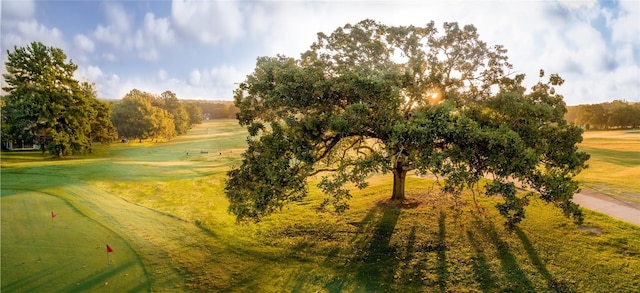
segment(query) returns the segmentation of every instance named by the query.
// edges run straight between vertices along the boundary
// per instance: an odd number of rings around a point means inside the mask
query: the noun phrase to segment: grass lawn
[[[84,215],[62,199],[42,192],[26,191],[18,192],[2,188],[2,292],[59,292],[82,291],[105,292],[133,292],[149,290],[150,283],[142,264],[129,243],[99,223]],[[107,258],[106,244],[108,243],[113,250]],[[52,219],[51,210],[56,212],[56,217]]]
[[[354,192],[350,210],[342,215],[315,212],[315,207],[324,199],[311,181],[310,196],[255,225],[236,225],[233,217],[226,212],[228,204],[222,192],[226,170],[237,161],[245,145],[244,132],[234,120],[206,122],[182,137],[163,143],[118,143],[98,149],[94,155],[61,160],[42,158],[39,153],[2,153],[2,291],[73,291],[79,280],[86,280],[88,290],[134,291],[337,292],[640,292],[640,228],[587,210],[585,226],[578,227],[563,217],[559,211],[537,201],[533,202],[523,223],[513,232],[506,232],[494,207],[496,199],[479,196],[479,207],[474,206],[470,193],[456,199],[441,193],[433,180],[408,177],[407,190],[410,200],[402,206],[389,203],[392,179],[389,174],[371,177],[371,187]],[[48,245],[60,229],[73,237],[88,237],[86,248],[78,240],[74,250],[63,252],[18,244],[39,241]],[[31,286],[22,280],[26,274],[44,285],[55,270],[66,283],[59,288]],[[97,246],[113,240],[112,267],[106,267],[106,252]],[[20,258],[29,265],[19,276],[14,267]],[[24,233],[24,227],[38,226],[39,234]],[[51,227],[50,209],[56,209],[55,227]],[[49,265],[51,259],[65,263],[62,267]],[[89,279],[80,267],[92,268]],[[47,259],[46,266],[36,263],[37,259]],[[61,239],[60,248],[71,242]],[[22,203],[27,195],[29,208]]]
[[[590,167],[584,171],[576,178],[581,182],[582,186],[629,201],[640,203],[640,160],[640,131],[625,131],[617,130],[615,131],[588,131],[583,134],[584,141],[579,145],[579,149],[592,155],[588,163]]]

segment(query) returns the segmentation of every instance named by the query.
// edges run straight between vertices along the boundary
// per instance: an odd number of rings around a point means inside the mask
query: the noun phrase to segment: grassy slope
[[[81,291],[104,292],[133,292],[149,290],[150,283],[140,260],[126,241],[98,222],[84,215],[63,199],[52,196],[48,193],[21,190],[21,192],[5,189],[10,183],[3,182],[2,201],[2,292],[58,292]],[[106,244],[110,245],[115,250],[107,260]],[[57,215],[52,221],[51,210],[56,211]]]
[[[580,145],[580,149],[590,154],[589,168],[583,171],[577,178],[585,187],[627,200],[640,203],[640,163],[640,132],[636,131],[590,131],[583,133],[584,141]]]
[[[231,121],[205,123],[185,137],[155,145],[136,144],[116,144],[93,156],[78,160],[44,160],[19,154],[3,154],[2,188],[21,188],[45,192],[60,197],[89,218],[103,224],[131,246],[144,264],[154,291],[199,289],[205,291],[256,291],[269,292],[292,291],[313,292],[428,291],[553,291],[632,292],[640,287],[640,274],[635,268],[640,267],[640,228],[588,211],[585,230],[580,229],[562,217],[557,210],[535,202],[529,210],[528,217],[516,232],[505,232],[494,208],[494,199],[480,197],[480,208],[474,207],[468,193],[457,201],[438,193],[431,180],[409,177],[407,188],[412,201],[401,207],[387,203],[391,182],[390,176],[374,176],[368,189],[354,192],[350,211],[341,216],[313,211],[323,197],[312,187],[310,197],[255,225],[238,226],[226,211],[227,203],[222,192],[225,172],[230,164],[236,162],[244,145],[242,130]],[[6,285],[3,259],[3,290]]]

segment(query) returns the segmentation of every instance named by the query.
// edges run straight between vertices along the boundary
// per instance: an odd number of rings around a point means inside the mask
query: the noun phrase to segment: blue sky
[[[554,0],[516,1],[481,1],[459,0],[448,1],[390,0],[305,1],[299,0],[273,1],[139,0],[117,1],[1,0],[1,27],[2,71],[6,60],[6,51],[36,41],[60,48],[78,65],[77,79],[95,83],[100,98],[118,99],[134,88],[158,94],[169,89],[183,99],[231,100],[235,86],[254,70],[256,57],[280,54],[297,57],[315,40],[317,32],[329,33],[339,26],[369,18],[391,25],[424,25],[433,19],[439,25],[446,21],[475,25],[484,42],[505,45],[515,72],[527,74],[526,84],[530,86],[538,81],[537,72],[542,68],[548,73],[558,73],[567,81],[560,91],[569,105],[596,103],[618,99],[640,102],[640,1],[576,1]]]

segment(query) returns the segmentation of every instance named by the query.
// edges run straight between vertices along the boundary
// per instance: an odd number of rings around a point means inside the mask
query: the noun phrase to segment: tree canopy
[[[354,25],[348,24],[327,35],[319,32],[317,41],[299,59],[282,56],[258,58],[255,70],[235,91],[235,105],[239,108],[238,121],[249,130],[248,147],[242,158],[242,163],[229,171],[225,192],[230,201],[230,210],[240,220],[256,220],[277,210],[289,202],[298,200],[307,195],[307,177],[321,175],[319,186],[327,195],[324,205],[331,204],[339,211],[346,210],[350,192],[344,185],[349,182],[360,188],[367,187],[367,178],[376,173],[392,173],[395,179],[390,199],[405,200],[404,183],[408,172],[433,173],[446,178],[445,190],[455,194],[488,176],[493,180],[485,186],[487,195],[500,195],[505,200],[497,206],[509,225],[516,225],[525,215],[525,208],[533,192],[517,196],[514,180],[533,190],[544,200],[554,204],[577,221],[583,220],[578,206],[570,200],[579,187],[572,178],[585,166],[588,155],[577,150],[582,131],[564,120],[565,104],[555,88],[565,82],[554,73],[543,83],[544,71],[540,71],[541,82],[528,91],[522,86],[524,74],[512,76],[503,46],[490,46],[480,40],[475,26],[445,23],[441,33],[432,22],[423,27],[409,26],[387,26],[371,20],[365,20]]]
[[[175,136],[186,133],[192,125],[201,123],[202,119],[200,110],[195,104],[182,102],[177,98],[176,94],[170,91],[166,91],[157,96],[153,94],[134,89],[124,96],[122,100],[115,103],[113,114],[111,118],[118,130],[118,134],[124,138],[135,138],[140,140],[150,138],[154,139],[161,138],[170,139]]]
[[[202,111],[201,109],[196,103],[192,102],[186,102],[185,105],[185,109],[187,112],[189,119],[190,124],[201,124],[203,119],[202,118]]]
[[[106,143],[110,142],[113,136],[113,126],[104,116],[109,106],[104,102],[97,100],[93,85],[86,83],[81,84],[72,77],[77,67],[72,61],[66,61],[67,57],[61,49],[47,46],[37,41],[25,47],[15,47],[13,52],[7,51],[6,72],[3,76],[8,86],[2,88],[8,94],[2,97],[5,104],[2,108],[3,122],[3,139],[19,139],[37,142],[52,154],[59,156],[91,150],[93,139]]]
[[[117,129],[118,135],[123,138],[140,140],[150,138],[154,139],[161,138],[170,139],[176,135],[175,126],[172,115],[161,107],[162,100],[157,99],[152,94],[135,89],[133,89],[123,97],[123,99],[115,104],[111,118]]]
[[[174,120],[175,130],[178,135],[186,133],[191,127],[190,118],[184,104],[178,100],[176,94],[170,91],[164,91],[160,96],[160,98],[163,102],[165,110],[172,115]]]

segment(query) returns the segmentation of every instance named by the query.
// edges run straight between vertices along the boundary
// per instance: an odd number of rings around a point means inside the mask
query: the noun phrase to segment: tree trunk
[[[405,182],[407,171],[408,170],[404,170],[400,165],[400,168],[397,168],[393,170],[394,180],[393,185],[393,189],[392,200],[398,200],[400,201],[405,200]]]

